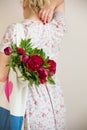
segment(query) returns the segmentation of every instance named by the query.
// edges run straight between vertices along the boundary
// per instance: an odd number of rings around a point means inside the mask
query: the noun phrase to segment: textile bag
[[[23,80],[24,79],[18,78],[20,75],[20,73],[16,68],[17,72],[17,73],[13,71],[14,70],[10,68],[9,74],[7,79],[6,82],[0,82],[0,130],[22,130],[23,126],[23,121],[25,112],[25,108],[26,104],[27,96],[28,82]],[[21,24],[16,24],[17,30],[16,28],[17,32],[17,45],[18,47],[21,40],[21,38],[24,38],[24,32],[23,28]]]

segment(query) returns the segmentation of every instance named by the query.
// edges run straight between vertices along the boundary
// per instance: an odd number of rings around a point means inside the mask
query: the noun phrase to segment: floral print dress
[[[66,120],[65,119],[66,111],[63,94],[62,87],[60,84],[58,76],[58,72],[57,70],[56,73],[53,77],[55,81],[55,85],[50,85],[49,83],[43,84],[42,84],[38,87],[35,85],[31,86],[33,87],[28,86],[28,93],[27,97],[25,113],[23,126],[22,130],[65,130],[65,124]],[[45,25],[42,22],[38,21],[34,21],[27,19],[19,23],[15,23],[9,26],[3,38],[2,44],[0,44],[0,51],[3,52],[4,48],[8,46],[11,42],[17,43],[19,38],[20,38],[20,34],[22,34],[22,33],[19,29],[19,33],[17,30],[17,24],[23,25],[22,26],[24,33],[23,37],[27,39],[30,38],[32,39],[32,43],[33,47],[41,48],[45,51],[46,55],[50,56],[50,58],[56,61],[57,65],[57,69],[58,71],[58,58],[60,50],[62,38],[63,38],[65,30],[66,30],[65,21],[63,13],[58,11],[59,12],[55,12],[53,20],[49,23]]]

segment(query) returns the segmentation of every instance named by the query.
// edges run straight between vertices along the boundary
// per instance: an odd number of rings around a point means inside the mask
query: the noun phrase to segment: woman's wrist
[[[51,5],[50,5],[53,11],[54,9],[54,12],[56,8],[63,2],[65,1],[63,0],[51,0],[51,4],[50,2]]]

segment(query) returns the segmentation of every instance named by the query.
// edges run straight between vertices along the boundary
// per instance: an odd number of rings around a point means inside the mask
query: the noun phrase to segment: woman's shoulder
[[[15,28],[17,23],[10,23],[7,27],[7,29],[11,29]]]
[[[59,10],[55,11],[53,18],[54,21],[57,22],[62,21],[60,22],[64,21],[65,23],[65,14],[61,11],[57,11]]]
[[[58,10],[56,11],[55,11],[52,22],[51,23],[55,28],[57,30],[61,30],[66,31],[67,30],[66,27],[66,18],[64,12]]]
[[[11,29],[11,30],[15,29],[19,26],[22,26],[23,25],[23,21],[20,21],[12,23],[7,26],[7,30]]]

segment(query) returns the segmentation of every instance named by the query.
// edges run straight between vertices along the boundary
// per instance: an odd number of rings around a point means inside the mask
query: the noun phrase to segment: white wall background
[[[86,59],[87,53],[87,0],[66,0],[66,15],[67,27],[68,29],[63,40],[59,60],[59,77],[61,81],[61,83],[64,87],[63,89],[65,98],[65,102],[67,111],[67,130],[87,130],[87,57]],[[8,25],[15,22],[20,21],[23,19],[22,14],[22,9],[20,4],[20,0],[0,0],[0,42],[1,40],[3,35]]]

